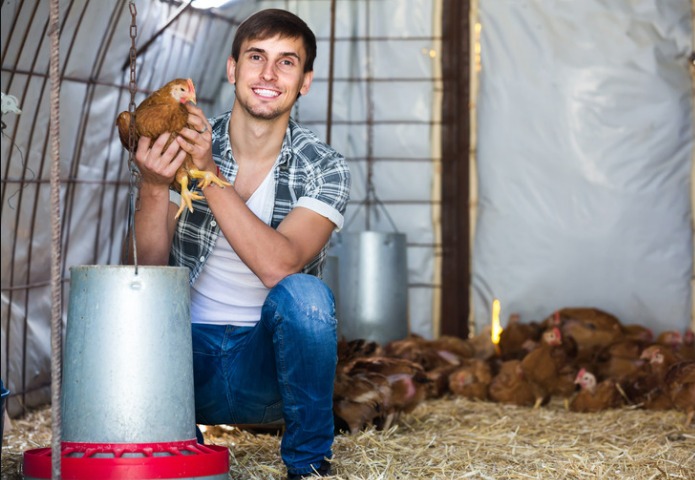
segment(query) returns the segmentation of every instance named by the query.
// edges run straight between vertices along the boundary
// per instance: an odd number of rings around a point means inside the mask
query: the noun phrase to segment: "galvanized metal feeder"
[[[61,470],[63,479],[122,478],[126,479],[183,478],[228,479],[228,451],[226,447],[199,445],[196,439],[188,271],[182,267],[139,267],[123,266],[79,266],[71,268],[71,284],[65,345],[62,406],[63,422]],[[51,478],[51,448],[25,451],[24,469],[25,479]]]
[[[383,344],[406,337],[408,333],[408,303],[406,234],[393,232],[362,231],[341,233],[339,242],[332,247],[332,254],[337,256],[337,263],[328,264],[328,275],[324,274],[337,299],[339,334],[349,340],[361,338],[376,341]]]

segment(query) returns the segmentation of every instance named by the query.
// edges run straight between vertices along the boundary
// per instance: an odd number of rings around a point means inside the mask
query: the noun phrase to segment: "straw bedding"
[[[397,479],[645,479],[695,479],[695,427],[684,427],[684,414],[675,410],[655,411],[627,408],[591,414],[567,412],[559,400],[537,410],[489,402],[475,402],[457,396],[426,401],[386,432],[370,428],[353,435],[337,435],[334,446],[334,478],[354,480]],[[230,450],[230,473],[232,479],[285,479],[286,472],[279,455],[280,436],[273,434],[256,434],[232,427],[218,426],[205,431],[206,442],[228,446]],[[12,421],[11,429],[6,428],[2,452],[2,479],[21,478],[22,453],[28,449],[50,446],[50,409],[43,409]]]

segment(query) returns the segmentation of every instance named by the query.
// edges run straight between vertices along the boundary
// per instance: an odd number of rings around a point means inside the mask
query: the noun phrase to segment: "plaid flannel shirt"
[[[282,146],[279,159],[274,168],[276,191],[271,227],[276,228],[302,197],[312,202],[318,201],[331,207],[339,212],[341,221],[347,205],[350,189],[350,172],[344,157],[322,141],[311,131],[290,120]],[[201,271],[216,242],[220,229],[205,200],[193,202],[194,209],[192,213],[185,209],[178,221],[169,258],[169,266],[188,266],[190,285],[194,283]],[[234,183],[239,167],[233,157],[228,133],[231,111],[209,120],[211,124],[213,159],[229,182]],[[327,245],[303,268],[302,272],[321,277],[327,249]]]

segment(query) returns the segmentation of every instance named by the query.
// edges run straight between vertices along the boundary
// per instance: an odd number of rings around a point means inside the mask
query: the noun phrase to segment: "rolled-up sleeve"
[[[327,155],[314,165],[313,174],[308,186],[302,197],[298,199],[296,206],[307,208],[316,212],[332,221],[338,229],[342,228],[344,221],[344,215],[350,195],[350,173],[347,163],[341,155]]]

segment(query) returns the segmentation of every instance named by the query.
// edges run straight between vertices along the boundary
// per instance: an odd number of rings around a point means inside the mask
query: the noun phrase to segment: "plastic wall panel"
[[[663,2],[657,0],[561,2],[480,0],[482,67],[478,105],[478,158],[479,211],[473,253],[473,297],[475,321],[479,328],[489,323],[491,299],[500,298],[504,323],[510,313],[519,312],[523,320],[538,320],[565,306],[591,306],[610,311],[627,323],[642,323],[657,331],[686,328],[690,323],[693,250],[691,227],[690,176],[692,148],[691,82],[686,61],[692,47],[691,5],[687,0]]]

